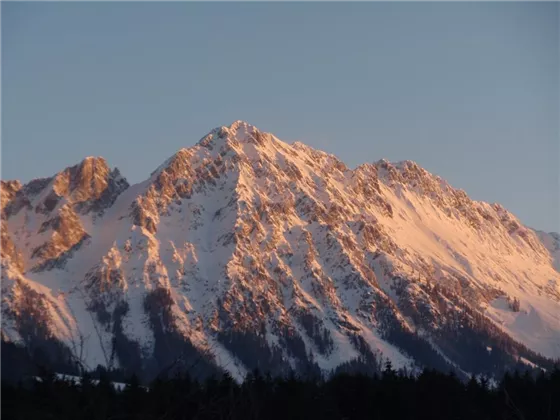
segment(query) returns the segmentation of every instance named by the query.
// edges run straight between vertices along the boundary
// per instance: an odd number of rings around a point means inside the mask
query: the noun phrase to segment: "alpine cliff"
[[[69,363],[91,369],[99,365],[152,376],[172,368],[194,369],[200,376],[226,370],[238,379],[254,368],[274,374],[325,374],[339,370],[377,371],[387,359],[397,368],[431,367],[463,374],[497,374],[520,366],[549,368],[560,356],[560,284],[558,235],[532,231],[500,205],[474,201],[464,193],[410,161],[393,163],[383,160],[350,169],[335,157],[300,143],[288,144],[239,120],[231,125],[214,129],[193,147],[179,150],[139,184],[131,185],[101,157],[90,157],[50,177],[29,182],[1,181],[2,340],[23,346],[55,365]]]

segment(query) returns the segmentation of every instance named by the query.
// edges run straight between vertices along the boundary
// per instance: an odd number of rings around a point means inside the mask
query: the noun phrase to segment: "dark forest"
[[[290,376],[273,378],[255,371],[247,376],[243,383],[236,383],[228,374],[202,381],[191,379],[188,375],[177,373],[171,377],[157,378],[147,386],[142,386],[135,376],[128,378],[127,385],[122,389],[114,388],[106,371],[83,375],[79,383],[60,380],[53,373],[43,372],[37,380],[2,385],[2,419],[112,419],[189,419],[252,419],[329,419],[346,420],[361,419],[468,420],[475,419],[560,420],[560,367],[538,374],[509,372],[498,382],[480,378],[463,381],[453,374],[429,370],[417,375],[395,370],[388,363],[380,374],[368,375],[340,373],[327,379]],[[94,375],[100,379],[94,382]]]

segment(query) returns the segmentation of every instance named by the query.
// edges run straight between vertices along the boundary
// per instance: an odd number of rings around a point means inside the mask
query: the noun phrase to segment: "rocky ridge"
[[[547,366],[560,356],[560,274],[554,265],[557,237],[532,231],[500,205],[477,202],[411,161],[393,163],[383,160],[350,169],[335,157],[300,143],[288,144],[241,121],[213,130],[192,147],[178,151],[152,173],[146,181],[130,186],[117,169],[110,169],[103,158],[90,158],[49,178],[34,180],[22,186],[18,181],[2,181],[2,338],[46,351],[51,359],[67,358],[91,368],[99,364],[152,375],[180,361],[185,368],[195,361],[201,374],[225,369],[238,378],[255,368],[281,375],[291,371],[314,374],[343,369],[375,371],[386,358],[398,367],[452,369],[461,374],[502,372],[516,366]]]

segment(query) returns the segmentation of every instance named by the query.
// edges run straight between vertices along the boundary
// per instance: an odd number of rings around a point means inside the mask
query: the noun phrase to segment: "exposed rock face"
[[[0,200],[0,208],[3,210],[6,205],[11,202],[17,193],[22,187],[21,183],[15,179],[10,181],[0,181],[1,185],[0,186],[0,191],[1,195]]]
[[[155,374],[180,360],[186,368],[199,359],[200,374],[225,368],[238,377],[255,368],[281,375],[291,370],[312,375],[340,369],[376,370],[384,357],[397,366],[451,368],[461,373],[499,373],[522,362],[546,366],[560,356],[560,275],[552,266],[551,246],[500,206],[475,201],[410,161],[393,164],[384,160],[351,170],[335,157],[299,143],[290,145],[241,121],[214,130],[193,147],[178,151],[140,184],[129,186],[116,170],[110,170],[103,158],[90,158],[53,176],[23,185],[14,182],[2,183],[3,336],[30,345],[36,335],[60,342],[75,356],[82,342],[81,361],[91,367],[102,364]],[[35,319],[41,330],[29,333],[29,320]],[[25,295],[36,302],[37,311],[30,311]]]
[[[80,164],[67,168],[53,177],[34,180],[23,186],[16,181],[2,182],[2,216],[10,228],[2,237],[12,258],[18,251],[20,272],[24,270],[41,271],[63,265],[68,257],[84,243],[89,237],[86,227],[103,215],[104,211],[112,205],[119,194],[129,186],[126,180],[120,176],[118,169],[110,170],[103,158],[87,157]]]
[[[4,209],[14,198],[19,190],[23,187],[19,181],[0,181],[0,209],[1,213],[0,240],[0,253],[2,262],[6,261],[13,265],[19,272],[24,270],[22,254],[16,248],[9,233],[6,221],[7,218]]]

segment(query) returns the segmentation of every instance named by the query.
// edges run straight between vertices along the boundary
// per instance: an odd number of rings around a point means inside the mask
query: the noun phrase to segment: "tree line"
[[[158,377],[147,386],[142,386],[137,377],[132,375],[123,389],[114,388],[108,372],[84,373],[79,381],[60,380],[55,374],[44,371],[37,380],[2,385],[2,419],[57,419],[112,420],[123,419],[154,420],[159,419],[204,420],[208,419],[249,420],[323,419],[350,420],[358,419],[463,420],[496,420],[556,420],[560,419],[560,365],[546,372],[532,373],[508,372],[498,382],[481,377],[463,381],[454,374],[430,370],[414,375],[405,371],[396,371],[388,362],[381,372],[370,375],[354,373],[339,373],[327,378],[288,376],[274,377],[253,371],[239,384],[228,373],[201,381],[179,372],[167,377]]]

